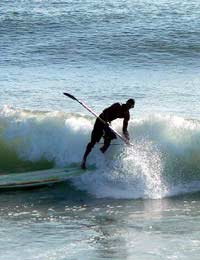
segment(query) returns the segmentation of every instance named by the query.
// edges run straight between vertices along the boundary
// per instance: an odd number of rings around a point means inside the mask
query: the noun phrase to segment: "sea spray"
[[[104,156],[99,153],[98,159],[102,159],[96,163],[98,170],[92,176],[89,174],[80,178],[75,180],[75,183],[78,187],[86,190],[98,197],[123,198],[129,199],[132,198],[159,198],[163,197],[168,193],[162,176],[163,171],[161,158],[159,152],[151,143],[145,143],[139,144],[135,143],[133,147],[124,147],[116,151],[115,147],[111,148],[107,156]]]
[[[195,190],[199,190],[200,168],[200,162],[199,158],[200,150],[200,125],[199,121],[191,120],[187,120],[183,118],[174,116],[152,115],[147,117],[139,118],[130,121],[129,126],[129,131],[134,147],[129,147],[117,140],[112,143],[122,144],[111,146],[106,154],[102,154],[99,150],[99,145],[97,144],[88,157],[88,164],[96,164],[97,170],[92,174],[86,174],[73,180],[74,185],[78,188],[86,191],[98,197],[125,198],[160,198],[183,192],[191,192]],[[21,110],[5,106],[0,112],[0,151],[1,161],[0,166],[2,171],[7,169],[10,172],[24,171],[54,167],[64,167],[72,163],[80,163],[83,154],[90,137],[94,121],[94,117],[87,117],[83,115],[56,111],[52,112],[45,112]],[[122,120],[117,120],[113,122],[113,127],[120,132],[122,125]],[[27,162],[29,166],[24,166]]]

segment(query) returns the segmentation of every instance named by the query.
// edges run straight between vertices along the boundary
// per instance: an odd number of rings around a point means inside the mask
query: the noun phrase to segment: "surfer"
[[[130,115],[129,110],[135,106],[135,100],[133,99],[129,99],[125,104],[115,103],[109,107],[104,110],[103,111],[96,120],[94,126],[93,130],[91,134],[91,140],[88,144],[85,151],[82,161],[81,166],[82,169],[86,169],[86,161],[89,154],[97,142],[99,142],[102,137],[104,138],[104,144],[100,149],[102,153],[105,153],[109,146],[110,146],[111,140],[112,140],[117,138],[114,132],[109,128],[109,124],[114,120],[118,118],[123,118],[123,126],[122,128],[123,134],[127,140],[127,144],[129,141],[129,134],[127,129],[128,127],[128,122],[130,118]],[[100,120],[102,119],[103,121]]]

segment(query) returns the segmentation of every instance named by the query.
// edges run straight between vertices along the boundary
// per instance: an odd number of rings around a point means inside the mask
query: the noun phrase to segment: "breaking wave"
[[[82,175],[73,179],[73,183],[77,189],[85,190],[97,197],[105,197],[126,199],[137,198],[160,198],[184,193],[188,193],[200,190],[200,122],[196,120],[190,120],[175,116],[166,116],[158,115],[131,120],[129,126],[130,135],[132,139],[133,147],[128,147],[120,142],[120,140],[115,140],[109,150],[105,155],[101,154],[99,150],[99,145],[96,146],[88,158],[88,164],[95,164],[97,168],[95,172]],[[20,110],[8,106],[4,106],[0,111],[0,172],[18,172],[27,171],[57,167],[63,167],[71,163],[80,163],[86,145],[89,139],[95,118],[78,114],[66,113],[57,111],[53,112],[47,112]],[[121,131],[121,120],[116,120],[112,125],[117,131]]]

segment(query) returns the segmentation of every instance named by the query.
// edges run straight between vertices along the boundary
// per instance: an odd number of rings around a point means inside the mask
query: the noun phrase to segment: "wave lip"
[[[152,115],[151,116],[130,121],[129,128],[130,133],[134,146],[130,148],[125,146],[124,144],[111,146],[108,152],[104,156],[100,152],[97,144],[88,159],[88,164],[96,164],[97,170],[91,174],[86,174],[80,177],[74,178],[73,183],[79,189],[85,190],[90,193],[98,197],[105,197],[126,199],[137,198],[153,198],[155,199],[187,192],[191,192],[200,190],[199,182],[200,180],[200,122],[196,120],[187,120],[183,118],[174,116]],[[44,169],[54,167],[64,167],[72,163],[80,163],[86,145],[89,139],[93,125],[94,119],[83,115],[67,113],[57,111],[53,112],[46,112],[21,110],[6,106],[0,110],[0,172],[18,172]],[[121,120],[116,120],[112,125],[117,131],[121,132]],[[121,143],[117,139],[114,143]]]

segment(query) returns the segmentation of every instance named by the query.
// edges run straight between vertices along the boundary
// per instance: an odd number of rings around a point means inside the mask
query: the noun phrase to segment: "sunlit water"
[[[114,102],[124,102],[129,98],[135,98],[136,104],[135,109],[131,111],[129,130],[134,147],[128,149],[118,139],[104,157],[99,151],[97,145],[88,159],[88,164],[95,164],[97,169],[93,172],[73,179],[66,183],[32,190],[0,191],[0,259],[5,260],[47,259],[64,260],[137,259],[181,259],[199,259],[200,249],[199,189],[200,171],[200,125],[199,120],[200,80],[199,75],[200,61],[200,3],[196,0],[189,1],[143,0],[108,1],[90,0],[86,1],[46,0],[20,0],[10,1],[2,0],[0,6],[0,173],[23,172],[54,167],[63,167],[72,163],[79,163],[91,133],[94,118],[76,102],[65,97],[62,92],[69,92],[84,101],[94,109],[97,113]],[[120,132],[122,121],[113,122],[113,127]]]

